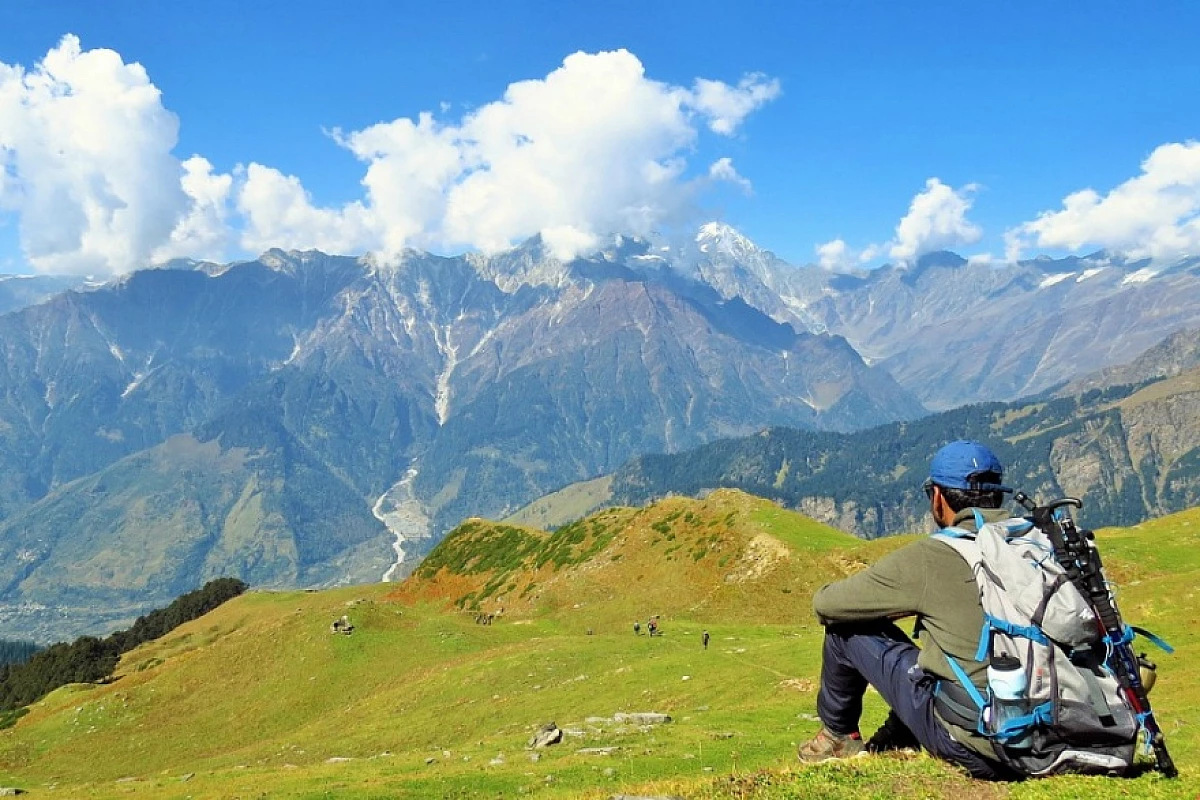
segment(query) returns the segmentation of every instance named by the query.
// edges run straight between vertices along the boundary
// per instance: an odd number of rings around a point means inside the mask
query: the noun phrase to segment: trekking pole
[[[1071,581],[1092,606],[1104,631],[1106,643],[1112,647],[1114,673],[1147,737],[1154,754],[1157,767],[1167,778],[1177,777],[1178,771],[1167,750],[1164,734],[1153,713],[1132,646],[1133,631],[1122,622],[1103,572],[1103,565],[1091,530],[1078,530],[1070,513],[1070,507],[1082,508],[1080,499],[1068,497],[1053,501],[1044,506],[1037,506],[1025,493],[1019,492],[1013,498],[1031,514],[1033,522],[1051,541],[1056,561],[1063,567]]]

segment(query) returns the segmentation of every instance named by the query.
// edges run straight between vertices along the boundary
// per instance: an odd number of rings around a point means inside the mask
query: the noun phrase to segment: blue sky
[[[1184,3],[1092,3],[1084,10],[1064,4],[612,2],[608,3],[134,2],[108,4],[6,0],[0,8],[0,108],[0,271],[118,272],[162,254],[235,258],[268,244],[329,249],[493,248],[544,227],[570,252],[615,227],[671,228],[719,217],[795,264],[817,261],[819,245],[829,265],[875,264],[946,245],[966,254],[1090,251],[1102,246],[1167,259],[1198,248],[1200,197],[1200,69],[1200,6]],[[613,106],[629,113],[609,137],[599,119],[529,122],[570,98],[595,94],[607,71],[632,62],[563,62],[571,53],[597,54],[624,49],[645,74],[619,85],[641,100]],[[421,206],[401,184],[437,159],[430,148],[500,132],[546,145],[527,162],[457,143],[444,157],[471,163],[438,171]],[[68,33],[77,36],[79,50],[42,99],[99,92],[92,111],[36,114],[40,100],[20,88]],[[135,62],[161,96],[124,115],[124,95],[93,87],[100,73],[120,85]],[[417,145],[397,126],[351,141],[354,134],[423,112],[433,114]],[[557,90],[503,104],[509,85],[558,75]],[[490,104],[506,118],[486,128],[466,120]],[[173,176],[195,154],[193,188],[181,191]],[[721,82],[720,103],[705,102],[697,78]],[[668,177],[638,185],[647,163],[666,165]],[[104,48],[120,56],[103,71],[87,55]],[[613,191],[595,184],[605,174],[630,184]],[[1088,188],[1070,213],[1063,199]],[[569,185],[576,169],[588,191]]]

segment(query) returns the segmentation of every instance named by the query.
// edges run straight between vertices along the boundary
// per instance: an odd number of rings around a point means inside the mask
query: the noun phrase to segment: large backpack
[[[946,657],[958,678],[957,684],[942,683],[938,691],[938,708],[949,721],[974,729],[992,741],[1000,758],[1016,771],[1033,776],[1067,773],[1122,774],[1132,765],[1140,726],[1108,664],[1111,653],[1093,609],[1057,562],[1046,535],[1025,518],[987,524],[977,512],[978,533],[948,527],[933,537],[954,548],[973,568],[985,619],[975,660],[995,664],[999,655],[1018,658],[1023,675],[1020,697],[1000,687],[998,673],[990,675],[987,692],[980,692],[954,658]]]

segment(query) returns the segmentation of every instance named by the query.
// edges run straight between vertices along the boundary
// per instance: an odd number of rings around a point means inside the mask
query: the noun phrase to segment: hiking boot
[[[835,759],[842,759],[855,757],[864,753],[864,745],[860,734],[856,732],[846,735],[839,735],[832,732],[823,726],[813,739],[798,748],[797,754],[800,761],[810,763],[817,763]]]
[[[920,749],[920,743],[911,731],[895,713],[891,712],[881,727],[870,737],[865,746],[867,752],[874,753],[901,750],[907,750],[916,751]]]

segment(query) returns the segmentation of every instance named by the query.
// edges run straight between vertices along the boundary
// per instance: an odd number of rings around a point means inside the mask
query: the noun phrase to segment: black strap
[[[976,730],[979,723],[979,710],[975,706],[969,695],[963,688],[952,682],[940,679],[935,686],[934,697],[935,708],[946,722],[956,726],[970,730]]]

